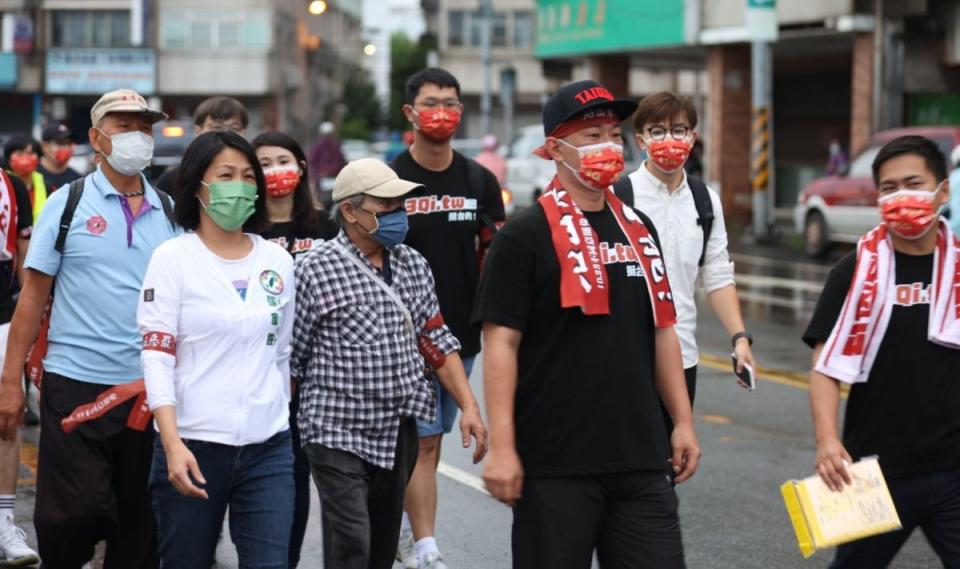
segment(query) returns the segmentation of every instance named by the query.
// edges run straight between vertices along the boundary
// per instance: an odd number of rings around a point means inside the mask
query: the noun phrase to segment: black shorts
[[[39,553],[46,569],[75,569],[91,559],[98,541],[107,540],[104,569],[149,569],[159,566],[156,529],[147,483],[152,458],[154,433],[152,424],[142,432],[125,427],[134,399],[122,404],[98,418],[83,424],[67,435],[59,422],[81,404],[90,403],[111,386],[83,382],[45,372],[41,390],[41,427],[34,522],[37,535]]]
[[[524,479],[521,499],[515,507],[512,535],[513,569],[590,569],[595,550],[603,569],[683,569],[685,565],[678,512],[678,500],[669,475],[666,471],[634,471],[621,473],[585,476]]]

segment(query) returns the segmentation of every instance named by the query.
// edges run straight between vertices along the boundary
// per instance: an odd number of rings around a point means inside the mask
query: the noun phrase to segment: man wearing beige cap
[[[435,390],[424,369],[433,369],[464,412],[460,425],[463,447],[469,447],[471,436],[477,440],[473,460],[480,461],[486,450],[486,432],[459,355],[460,344],[443,321],[436,296],[432,273],[424,257],[402,243],[407,230],[407,217],[402,198],[420,185],[400,179],[386,164],[374,159],[362,159],[349,163],[337,177],[333,188],[334,216],[343,227],[339,235],[301,258],[296,268],[297,292],[297,317],[294,329],[291,375],[299,380],[301,395],[298,426],[321,498],[325,567],[344,569],[389,569],[393,563],[402,514],[404,491],[418,456],[418,441],[415,419],[433,420]]]
[[[33,342],[46,335],[46,351],[42,361],[41,428],[34,521],[41,559],[47,569],[78,569],[92,557],[95,545],[105,539],[107,546],[104,569],[157,567],[156,532],[147,487],[154,435],[145,409],[136,312],[142,279],[153,250],[178,232],[166,214],[171,210],[169,197],[152,189],[140,171],[151,161],[153,148],[152,125],[166,115],[150,108],[135,91],[121,90],[104,94],[91,110],[90,144],[101,159],[97,171],[51,195],[36,223],[25,262],[26,278],[11,325],[0,384],[0,437],[11,439],[22,417],[23,394],[21,378],[29,350],[43,351],[43,342]],[[41,324],[51,291],[55,293],[47,332]]]

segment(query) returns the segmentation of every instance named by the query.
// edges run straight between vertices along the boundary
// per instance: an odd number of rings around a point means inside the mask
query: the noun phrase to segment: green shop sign
[[[624,51],[680,44],[684,43],[684,0],[538,0],[538,21],[536,55],[542,57],[576,56],[597,53]]]

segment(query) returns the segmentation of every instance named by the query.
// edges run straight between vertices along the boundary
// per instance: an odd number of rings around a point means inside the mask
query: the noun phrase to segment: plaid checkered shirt
[[[337,237],[301,257],[296,264],[297,306],[292,345],[291,376],[299,379],[300,401],[298,420],[302,444],[314,443],[351,453],[376,466],[392,470],[401,416],[431,421],[435,418],[435,380],[425,375],[425,362],[419,352],[416,338],[407,328],[401,311],[389,296],[343,254],[336,241],[379,273],[342,230]],[[393,288],[399,295],[412,315],[414,330],[421,330],[426,322],[440,312],[431,270],[426,260],[412,248],[400,245],[389,250],[389,262]],[[445,354],[460,350],[460,343],[444,325],[424,333]]]

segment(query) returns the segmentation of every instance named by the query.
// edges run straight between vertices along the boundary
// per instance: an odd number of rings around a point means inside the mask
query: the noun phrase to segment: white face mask
[[[134,176],[151,164],[154,148],[154,138],[140,131],[134,131],[121,133],[110,136],[99,129],[102,134],[110,139],[112,143],[112,151],[110,155],[105,157],[110,166],[119,173],[126,176]]]

